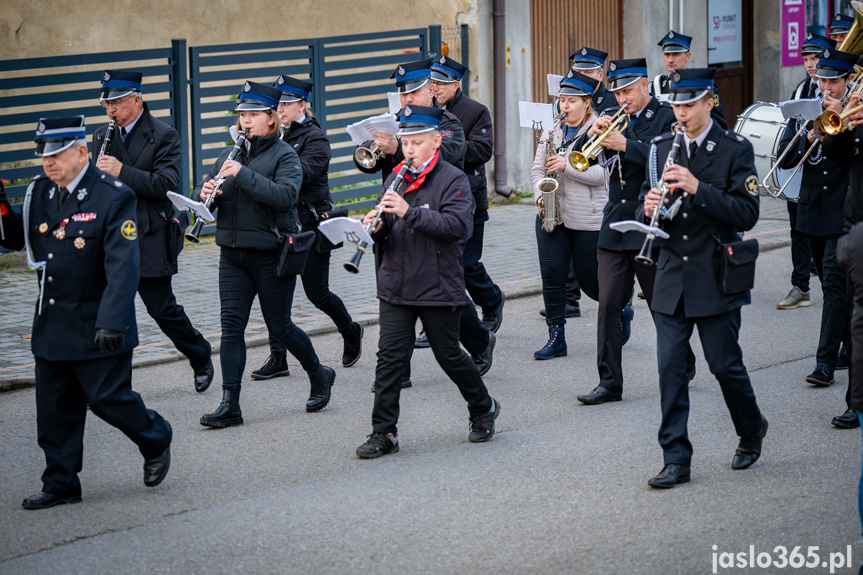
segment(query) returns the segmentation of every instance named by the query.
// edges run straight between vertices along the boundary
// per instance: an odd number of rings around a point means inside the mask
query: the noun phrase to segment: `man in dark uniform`
[[[472,226],[470,184],[465,175],[442,159],[439,150],[441,139],[439,132],[443,109],[408,105],[400,115],[399,133],[405,157],[412,162],[405,170],[404,182],[396,182],[396,174],[388,175],[386,190],[376,208],[384,214],[373,234],[376,241],[385,243],[378,274],[377,293],[380,303],[380,337],[375,379],[375,403],[372,416],[373,431],[367,442],[356,449],[359,458],[374,458],[399,451],[397,432],[401,376],[413,343],[416,320],[421,317],[437,362],[456,385],[467,402],[470,416],[469,442],[485,442],[493,437],[500,406],[489,394],[476,366],[458,345],[460,316],[457,308],[464,304],[464,278],[462,254]],[[370,226],[377,212],[373,210],[365,216],[364,225]]]
[[[5,234],[4,247],[27,250],[28,264],[39,272],[40,293],[36,305],[31,343],[35,361],[38,442],[46,457],[42,491],[21,502],[25,509],[42,509],[81,501],[81,487],[78,475],[82,468],[84,430],[88,404],[93,413],[115,427],[135,442],[144,458],[144,483],[155,487],[164,479],[170,464],[171,426],[157,413],[146,408],[140,396],[130,388],[132,351],[138,342],[134,300],[138,280],[139,256],[135,218],[135,194],[124,183],[99,170],[88,159],[84,117],[41,119],[36,133],[36,156],[41,156],[45,173],[32,180],[25,199],[22,223],[1,197]]]
[[[691,46],[692,38],[674,31],[670,30],[658,44],[662,49],[665,66],[669,74],[656,75],[650,85],[650,93],[662,100],[667,100],[669,92],[669,75],[675,70],[685,69],[691,58]],[[726,129],[727,125],[722,109],[718,93],[714,84],[714,107],[711,113],[712,118],[721,128]]]
[[[598,260],[599,302],[597,324],[597,362],[600,384],[590,393],[577,396],[578,401],[590,405],[621,400],[623,387],[622,358],[623,336],[621,327],[624,308],[632,309],[627,303],[632,295],[634,276],[638,277],[639,284],[650,306],[656,268],[636,261],[635,257],[643,246],[644,236],[637,232],[620,233],[610,228],[610,223],[634,219],[648,158],[649,140],[670,130],[675,119],[670,105],[660,102],[648,92],[647,66],[644,58],[612,61],[609,65],[609,87],[630,117],[631,127],[623,134],[616,132],[609,134],[603,141],[606,157],[613,158],[610,164],[609,202],[606,206],[598,241]],[[603,132],[611,122],[611,116],[601,116],[587,134],[592,137]],[[687,370],[694,373],[694,356],[691,356]]]
[[[797,202],[787,201],[790,228],[792,269],[791,280],[792,286],[784,299],[777,303],[777,309],[787,310],[811,306],[810,285],[810,271],[812,259],[812,249],[804,233],[798,230],[797,216],[798,210]],[[835,41],[810,31],[801,49],[805,69],[808,77],[799,83],[792,95],[792,99],[808,99],[822,97],[816,75],[819,58],[825,49],[834,50]],[[793,136],[787,129],[784,135],[785,142],[783,149]]]
[[[830,38],[838,44],[842,44],[854,23],[855,19],[850,16],[844,14],[838,13],[834,17],[829,26]]]
[[[138,292],[150,315],[174,344],[189,360],[194,372],[194,388],[200,393],[208,388],[214,376],[210,345],[192,325],[182,306],[178,305],[172,289],[172,276],[178,272],[177,258],[182,246],[184,228],[167,195],[168,190],[182,193],[180,179],[182,158],[180,137],[177,131],[151,115],[141,93],[142,73],[107,69],[103,74],[100,100],[109,117],[115,121],[108,146],[101,156],[109,126],[100,127],[93,135],[93,156],[99,169],[119,179],[133,189],[137,197],[137,215],[141,268]]]
[[[432,62],[430,79],[437,104],[457,117],[465,133],[466,149],[464,161],[464,170],[470,182],[475,204],[472,235],[466,243],[464,257],[466,288],[472,299],[483,311],[483,323],[493,332],[497,333],[502,321],[504,293],[491,279],[481,261],[485,223],[488,219],[488,195],[485,165],[492,157],[493,139],[491,117],[487,107],[463,94],[459,82],[468,68],[444,55]]]
[[[846,339],[847,310],[848,306],[845,275],[836,259],[836,244],[843,231],[843,209],[848,183],[849,169],[847,165],[836,163],[826,154],[809,121],[806,136],[798,138],[793,149],[786,154],[780,167],[790,170],[803,161],[799,200],[797,206],[796,230],[803,234],[811,249],[817,272],[822,284],[823,302],[820,335],[816,358],[816,369],[805,379],[809,383],[820,386],[832,385],[842,340]],[[832,49],[825,49],[819,61],[816,74],[823,97],[822,106],[839,114],[842,110],[842,100],[846,93],[849,76],[859,56]],[[781,153],[788,147],[797,127],[796,119],[790,119],[784,133],[777,153]]]
[[[657,331],[657,349],[662,416],[658,440],[664,452],[664,468],[647,482],[653,488],[670,488],[689,481],[692,447],[687,435],[689,408],[688,378],[685,373],[686,349],[693,330],[697,325],[706,361],[719,383],[740,441],[732,461],[732,469],[746,469],[759,458],[768,423],[759,410],[738,342],[741,319],[740,307],[750,303],[750,290],[724,293],[720,285],[719,242],[737,241],[739,232],[751,229],[757,223],[759,212],[758,184],[752,145],[744,138],[720,127],[711,117],[714,68],[675,70],[670,83],[671,100],[677,120],[686,126],[677,162],[664,171],[663,177],[673,189],[670,202],[683,198],[678,215],[664,221],[664,229],[671,236],[663,242],[659,252],[652,304]],[[651,217],[660,200],[660,191],[646,182],[642,190],[643,204],[638,216]],[[668,157],[674,135],[669,133],[655,140],[656,156],[661,164]]]

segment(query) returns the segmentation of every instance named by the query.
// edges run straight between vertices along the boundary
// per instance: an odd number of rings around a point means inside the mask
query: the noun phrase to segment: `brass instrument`
[[[352,259],[344,264],[345,269],[350,272],[355,274],[359,272],[359,265],[363,255],[367,252],[368,242],[361,242],[355,245],[357,249]],[[387,191],[397,191],[403,180],[413,160],[409,158],[404,160],[400,169]],[[383,216],[383,212],[378,206],[376,215],[366,228],[367,233],[371,236]]]
[[[370,148],[367,148],[362,146],[358,146],[354,153],[354,157],[355,161],[366,169],[370,169],[374,168],[378,160],[384,156],[384,152],[380,150],[377,145],[373,144]]]
[[[114,133],[116,129],[116,119],[112,117],[109,123],[104,136],[103,142],[97,157],[97,161],[103,157],[106,153],[109,147]]]
[[[239,135],[233,148],[225,161],[226,162],[234,160],[243,146],[248,137],[249,129],[245,129]],[[191,231],[185,234],[185,239],[196,244],[200,242],[199,237],[204,225],[203,218],[198,217]],[[216,183],[211,193],[203,205],[209,210],[215,200],[222,185],[226,179],[219,174],[216,179]]]
[[[559,200],[557,192],[559,186],[559,182],[555,172],[547,172],[546,176],[538,181],[536,185],[538,190],[541,194],[538,202],[539,212],[539,216],[542,221],[542,229],[550,234],[561,221],[560,219]],[[546,161],[556,154],[553,138],[553,132],[563,121],[566,114],[562,112],[556,117],[551,129],[548,133],[546,140]]]
[[[600,143],[609,135],[614,131],[623,131],[629,127],[629,119],[625,107],[621,107],[612,117],[612,121],[603,132],[587,141],[580,151],[574,151],[569,154],[568,161],[571,166],[578,171],[583,172],[587,170],[590,165],[590,161],[596,158],[601,150]]]
[[[651,230],[647,232],[645,240],[640,252],[635,258],[636,261],[648,265],[654,264],[651,254],[656,235],[653,230],[657,228],[663,207],[667,200],[667,195],[671,192],[671,188],[665,183],[664,175],[655,185],[660,191],[661,196],[659,202],[653,211],[650,223]],[[685,132],[685,126],[680,122],[676,131],[672,145],[663,168],[663,172],[676,163],[678,159],[682,140]]]

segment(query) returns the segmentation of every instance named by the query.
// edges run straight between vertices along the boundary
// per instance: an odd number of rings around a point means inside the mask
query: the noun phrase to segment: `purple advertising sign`
[[[805,0],[782,0],[781,22],[782,32],[782,66],[794,66],[803,64],[800,50],[806,36],[805,21]]]

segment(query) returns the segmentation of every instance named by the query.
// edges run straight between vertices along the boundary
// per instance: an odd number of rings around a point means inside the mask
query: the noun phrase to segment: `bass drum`
[[[798,170],[793,179],[785,188],[780,197],[779,191],[794,170],[776,169],[768,180],[764,181],[780,154],[779,145],[786,126],[786,122],[777,103],[757,102],[746,109],[737,119],[734,130],[738,134],[748,139],[753,145],[755,156],[755,164],[759,182],[759,190],[761,195],[780,198],[796,202],[799,196],[802,170]]]

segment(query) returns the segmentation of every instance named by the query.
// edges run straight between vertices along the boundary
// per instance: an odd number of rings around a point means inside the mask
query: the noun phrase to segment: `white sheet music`
[[[365,242],[369,245],[373,245],[374,242],[366,230],[361,221],[347,217],[337,217],[328,219],[320,223],[319,230],[334,244],[345,242],[355,244],[359,242]]]
[[[215,220],[215,216],[210,211],[202,202],[193,200],[190,198],[176,193],[172,191],[168,191],[167,194],[168,199],[181,211],[192,211],[198,217],[206,221],[210,222]]]
[[[388,100],[389,112],[394,115],[397,115],[402,108],[399,94],[397,93],[388,92],[387,95]]]
[[[519,101],[519,114],[521,127],[541,129],[552,129],[554,117],[552,105],[532,102]]]
[[[663,239],[667,239],[670,237],[668,233],[657,227],[652,227],[639,221],[631,220],[627,220],[625,221],[615,222],[610,224],[610,228],[622,233],[630,231],[638,231],[642,233],[647,234],[652,231],[655,236]]]
[[[549,96],[556,97],[560,90],[560,83],[564,77],[561,75],[547,74],[547,84]]]
[[[808,121],[813,120],[819,116],[823,110],[821,104],[820,99],[817,98],[813,99],[808,99],[792,100],[779,103],[783,116],[786,120],[793,117],[799,116]]]
[[[398,132],[398,124],[394,115],[388,112],[380,115],[368,118],[350,125],[346,129],[351,138],[356,144],[360,145],[369,140],[373,140],[375,132],[379,132],[394,135]]]

